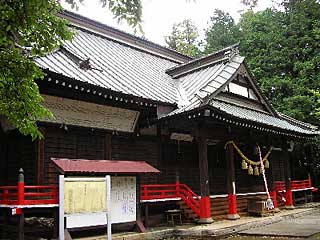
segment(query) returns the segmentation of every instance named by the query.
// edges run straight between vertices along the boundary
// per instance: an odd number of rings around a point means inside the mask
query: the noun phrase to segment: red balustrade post
[[[308,187],[312,187],[312,182],[310,173],[308,173]]]
[[[277,196],[277,191],[275,188],[275,190],[270,192],[270,196],[272,197],[273,201],[273,203],[275,211],[280,211],[278,207]]]
[[[9,199],[9,190],[8,189],[4,189],[3,198],[3,204],[7,204],[7,202]]]
[[[176,197],[181,197],[180,190],[180,183],[178,178],[177,177],[175,187],[176,193]]]
[[[24,203],[24,195],[25,187],[24,176],[24,172],[22,168],[21,167],[19,171],[18,186],[18,205],[23,205]]]
[[[141,195],[143,200],[145,200],[147,196],[147,192],[146,185],[142,185],[141,189],[142,187],[142,194]]]
[[[53,190],[53,198],[56,203],[58,203],[58,188],[54,187]]]

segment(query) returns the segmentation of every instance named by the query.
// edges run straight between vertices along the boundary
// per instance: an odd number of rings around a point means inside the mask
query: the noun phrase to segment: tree
[[[241,0],[240,2],[244,5],[250,7],[248,8],[252,10],[255,6],[256,8],[258,1],[259,0]]]
[[[311,91],[314,97],[315,101],[315,105],[316,105],[314,113],[320,120],[320,91],[318,90],[314,90],[312,91]]]
[[[40,94],[35,80],[39,80],[43,78],[44,74],[40,68],[36,66],[32,59],[38,56],[42,56],[52,51],[64,43],[63,42],[72,38],[72,32],[67,26],[67,22],[57,16],[57,12],[62,11],[59,1],[53,0],[22,0],[18,1],[12,0],[0,0],[0,11],[1,13],[0,24],[0,115],[1,119],[5,119],[9,124],[15,126],[23,135],[31,135],[32,139],[42,136],[37,127],[37,120],[47,117],[52,117],[52,113],[42,106],[43,99]],[[124,19],[133,27],[140,27],[142,7],[140,0],[100,0],[103,6],[107,5],[112,12],[119,20]],[[75,4],[84,0],[66,0],[71,4]]]
[[[239,26],[235,23],[234,19],[230,15],[230,14],[218,9],[215,9],[213,15],[210,19],[209,26],[205,32],[205,53],[208,54],[212,52],[230,45],[238,42],[240,38],[240,31]]]
[[[197,45],[197,39],[199,35],[197,29],[193,23],[191,19],[187,19],[179,23],[175,24],[174,24],[172,28],[171,35],[166,37],[165,38],[166,44],[167,42],[168,47],[181,53],[190,56],[195,56],[199,55],[200,51]]]
[[[141,21],[142,23],[142,7],[141,0],[100,0],[102,7],[104,7],[108,6],[108,8],[119,22],[122,20],[126,20],[129,26],[133,27],[135,31],[138,29],[142,32]],[[66,2],[70,4],[73,8],[78,8],[78,4],[83,2],[86,0],[66,0]]]
[[[319,105],[313,91],[320,90],[320,57],[319,53],[320,47],[320,3],[316,0],[282,0],[281,3],[282,8],[277,8],[267,9],[256,13],[250,10],[241,15],[240,23],[236,24],[230,15],[219,10],[215,10],[213,17],[211,19],[211,24],[206,31],[206,41],[205,48],[206,54],[240,41],[240,51],[242,55],[246,57],[247,62],[251,70],[255,76],[264,93],[277,110],[295,118],[317,124],[320,117],[316,110]]]
[[[268,9],[264,11],[256,13],[250,11],[244,14],[240,20],[241,36],[241,40],[240,49],[242,53],[246,57],[250,67],[257,78],[264,92],[271,101],[277,110],[300,120],[317,123],[319,119],[315,113],[316,106],[316,102],[312,91],[320,89],[320,58],[319,54],[320,46],[320,3],[316,0],[289,0],[283,2],[284,10]]]
[[[55,0],[38,0],[10,1],[0,0],[0,7],[1,16],[0,23],[0,63],[1,67],[0,74],[0,115],[4,116],[10,124],[16,126],[19,131],[25,135],[31,135],[33,139],[41,135],[37,129],[36,120],[46,117],[50,117],[51,113],[41,105],[43,100],[39,92],[38,87],[34,80],[43,78],[44,75],[31,59],[36,56],[41,56],[51,51],[60,45],[63,41],[71,38],[72,34],[67,28],[66,22],[56,16],[57,12],[61,10],[60,6]]]

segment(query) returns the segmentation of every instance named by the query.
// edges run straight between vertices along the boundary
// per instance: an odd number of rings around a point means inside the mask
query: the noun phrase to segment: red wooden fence
[[[141,200],[148,200],[177,198],[181,198],[194,212],[196,214],[200,217],[200,197],[191,190],[187,185],[178,182],[174,184],[146,184],[141,186]]]
[[[49,204],[58,204],[58,186],[24,186],[24,182],[23,184],[19,183],[18,186],[0,186],[0,204],[11,205],[28,205]]]
[[[312,189],[312,191],[317,191],[317,189],[313,187],[312,188],[312,184],[311,179],[306,179],[308,180],[294,180],[290,182],[290,186],[291,190],[297,190]],[[275,181],[276,191],[284,191],[286,189],[285,182],[283,181]]]

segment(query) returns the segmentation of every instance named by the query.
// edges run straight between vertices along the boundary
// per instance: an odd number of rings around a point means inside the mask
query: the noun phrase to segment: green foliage
[[[114,16],[118,21],[125,20],[128,24],[129,26],[133,27],[136,33],[137,29],[143,34],[143,30],[141,25],[142,19],[142,7],[141,0],[100,0],[102,7],[106,7],[107,6]],[[66,2],[70,4],[73,8],[78,8],[78,4],[83,2],[86,0],[66,0]]]
[[[320,3],[316,0],[284,0],[282,3],[282,10],[272,9],[268,9],[256,13],[250,10],[242,15],[239,23],[235,24],[231,16],[221,11],[215,13],[211,20],[212,24],[208,27],[207,31],[205,49],[207,53],[217,49],[222,48],[239,41],[241,54],[246,57],[247,62],[263,91],[276,109],[288,115],[301,120],[317,124],[320,118],[319,113],[319,102],[313,91],[319,91],[320,86]]]
[[[215,9],[213,15],[210,19],[209,26],[206,30],[205,35],[205,39],[206,43],[205,48],[205,53],[208,54],[220,49],[238,42],[240,37],[240,31],[239,26],[235,23],[234,19],[230,15],[230,14],[218,9]]]
[[[12,1],[0,0],[0,10],[1,14],[0,23],[0,63],[1,67],[0,72],[0,115],[4,116],[10,124],[15,126],[23,135],[31,135],[33,139],[41,136],[41,133],[37,130],[36,120],[45,117],[52,117],[51,113],[41,105],[43,101],[38,88],[34,80],[43,78],[44,74],[35,64],[32,60],[33,57],[43,55],[57,48],[63,41],[71,38],[72,34],[68,29],[65,21],[57,17],[56,13],[61,10],[59,3],[54,0],[36,0]]]
[[[191,19],[187,19],[180,23],[178,23],[173,25],[171,35],[166,37],[165,38],[166,44],[167,42],[168,47],[181,53],[190,56],[195,56],[199,55],[200,51],[198,46],[197,45],[197,39],[199,35],[197,29],[193,23]]]
[[[311,90],[315,90],[320,89],[320,40],[319,30],[320,22],[320,5],[318,1],[314,0],[292,0],[283,2],[284,11],[280,11],[273,9],[268,9],[259,13],[248,12],[243,15],[239,24],[242,31],[241,40],[241,52],[247,57],[248,63],[259,82],[263,90],[277,109],[297,119],[314,123],[318,123],[319,118],[315,111],[317,104]]]
[[[64,41],[72,39],[72,32],[68,29],[66,21],[56,16],[62,9],[58,1],[54,0],[0,0],[0,12],[1,12],[0,25],[0,117],[4,117],[9,123],[17,128],[23,135],[30,135],[34,139],[42,136],[40,132],[37,128],[37,120],[48,117],[52,117],[52,114],[42,106],[43,100],[40,94],[35,79],[39,80],[44,77],[44,73],[36,65],[32,60],[35,57],[44,55],[59,47]],[[142,31],[141,26],[142,6],[140,0],[101,0],[103,8],[106,4],[117,19],[120,20],[125,19],[131,27],[138,28]],[[74,7],[77,7],[77,3],[81,3],[84,0],[65,0]]]
[[[248,6],[249,6],[249,7],[252,11],[253,8],[257,6],[258,0],[241,0],[240,2],[245,5]]]
[[[320,91],[318,90],[319,91],[315,90],[312,90],[311,92],[313,95],[315,103],[315,107],[314,114],[319,120],[320,118]]]

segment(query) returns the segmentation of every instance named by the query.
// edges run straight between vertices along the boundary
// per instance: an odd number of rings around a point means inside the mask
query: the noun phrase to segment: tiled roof
[[[117,92],[172,105],[178,105],[178,108],[167,115],[161,117],[169,117],[197,109],[204,106],[208,106],[237,118],[281,129],[285,131],[291,131],[303,134],[317,134],[316,127],[305,124],[275,112],[260,92],[255,81],[251,82],[261,98],[261,104],[266,107],[266,112],[248,108],[242,105],[215,98],[242,68],[246,68],[244,58],[239,55],[235,45],[223,49],[206,56],[184,62],[188,58],[182,55],[177,57],[176,62],[173,58],[176,53],[161,48],[160,54],[141,48],[143,40],[139,40],[140,47],[134,47],[134,37],[128,37],[129,44],[124,43],[125,33],[115,33],[121,40],[112,38],[114,30],[106,28],[99,32],[100,25],[93,25],[91,30],[85,25],[78,24],[82,21],[76,15],[76,33],[74,39],[70,42],[66,42],[64,46],[56,51],[43,57],[36,58],[35,61],[40,67],[75,80],[91,84],[106,89],[110,89]],[[89,63],[90,69],[81,67],[84,62]],[[103,35],[107,31],[111,31],[110,35]],[[167,53],[170,58],[162,55]],[[152,49],[156,47],[149,43]]]
[[[187,111],[198,105],[198,107],[206,97],[210,96],[225,85],[237,71],[244,60],[244,58],[238,55],[230,56],[227,61],[223,58],[215,64],[180,77],[181,78],[174,79],[178,90],[178,104],[179,108],[168,115],[172,115]]]
[[[270,128],[277,129],[280,131],[285,131],[294,132],[298,134],[314,135],[318,135],[320,133],[315,126],[309,124],[305,124],[298,121],[294,123],[289,121],[285,118],[281,116],[277,117],[273,116],[269,113],[265,111],[259,111],[223,101],[217,99],[213,99],[207,104],[202,105],[200,100],[195,101],[189,105],[179,109],[169,114],[167,117],[171,117],[184,113],[190,113],[201,109],[208,108],[219,114],[223,114],[226,118],[227,117],[234,119],[238,119],[241,121],[251,122],[253,124],[258,124],[266,128]],[[215,116],[218,117],[218,115]]]
[[[74,159],[61,159],[51,158],[52,161],[61,173],[79,173],[83,174],[90,173],[113,174],[133,174],[154,173],[159,173],[160,171],[143,161],[125,161],[103,160],[96,160]]]
[[[35,62],[41,67],[56,73],[60,73],[68,77],[126,94],[132,94],[136,96],[163,102],[173,103],[177,102],[175,86],[170,76],[165,73],[166,69],[176,65],[177,63],[133,48],[84,30],[78,29],[73,40],[65,44],[64,47],[44,57],[36,58]],[[94,69],[90,70],[84,70],[79,67],[79,60],[85,60],[89,58]]]
[[[279,117],[275,117],[266,112],[261,112],[231,104],[221,101],[215,100],[211,100],[209,105],[216,109],[221,111],[233,117],[253,122],[264,125],[267,127],[280,128],[278,129],[284,130],[291,131],[302,134],[319,134],[319,132],[312,128],[295,125],[287,121],[283,118]]]

